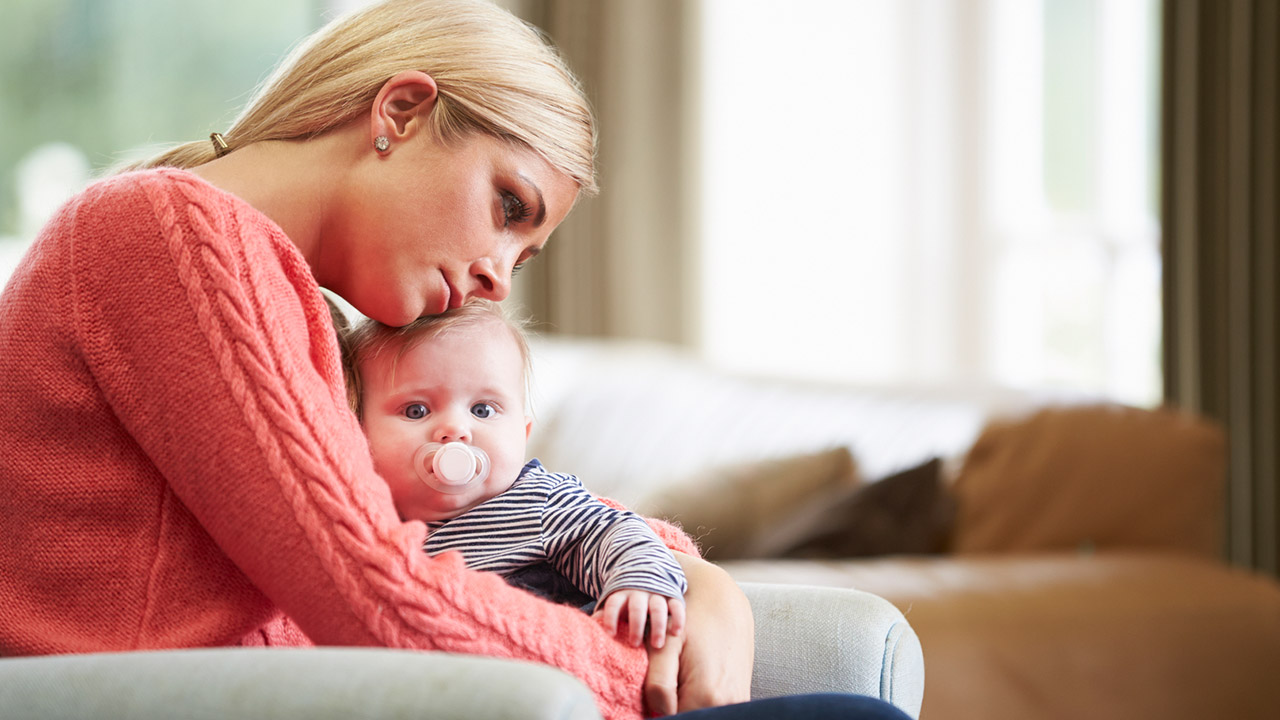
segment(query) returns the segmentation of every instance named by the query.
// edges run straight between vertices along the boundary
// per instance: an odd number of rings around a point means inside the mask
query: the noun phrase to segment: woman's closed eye
[[[522,270],[524,266],[541,252],[541,247],[530,247],[524,251],[517,263],[513,266],[511,274],[514,276]]]
[[[502,191],[501,196],[504,227],[509,227],[513,224],[518,224],[530,219],[534,209],[512,192]]]

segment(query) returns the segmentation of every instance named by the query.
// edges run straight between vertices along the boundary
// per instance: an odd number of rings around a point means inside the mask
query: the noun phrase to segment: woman
[[[95,184],[63,208],[42,233],[0,299],[0,401],[7,410],[0,419],[0,594],[9,606],[0,618],[0,655],[228,645],[374,645],[506,656],[553,664],[579,676],[592,688],[606,717],[639,717],[643,686],[651,711],[666,713],[684,710],[745,700],[750,687],[751,627],[747,603],[724,573],[697,558],[688,537],[659,524],[689,576],[688,638],[652,656],[606,639],[589,617],[511,588],[495,576],[467,571],[456,557],[430,558],[421,551],[424,525],[400,522],[347,404],[333,326],[319,287],[328,287],[373,319],[398,326],[477,297],[505,299],[514,271],[537,254],[580,195],[593,192],[594,125],[582,94],[556,54],[529,28],[489,3],[465,0],[390,0],[334,22],[290,55],[224,136],[176,148],[126,173]]]

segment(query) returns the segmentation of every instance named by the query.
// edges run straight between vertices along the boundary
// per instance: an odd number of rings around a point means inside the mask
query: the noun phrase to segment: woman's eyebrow
[[[532,179],[523,174],[518,174],[517,177],[530,188],[536,196],[537,202],[537,211],[533,221],[533,228],[540,227],[544,222],[546,218],[546,207],[543,195],[540,189]]]

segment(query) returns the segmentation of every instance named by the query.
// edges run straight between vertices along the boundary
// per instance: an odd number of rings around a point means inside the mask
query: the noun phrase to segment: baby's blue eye
[[[404,410],[404,416],[410,419],[420,419],[424,417],[428,414],[427,408],[422,403],[415,403],[407,406]]]
[[[471,413],[476,417],[480,419],[486,419],[494,415],[496,411],[490,404],[481,402],[472,406]]]

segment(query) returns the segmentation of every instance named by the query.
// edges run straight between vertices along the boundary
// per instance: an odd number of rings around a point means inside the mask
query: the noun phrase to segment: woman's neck
[[[276,223],[299,249],[313,269],[318,258],[321,233],[331,201],[341,184],[346,171],[355,158],[347,155],[360,144],[349,136],[352,129],[340,128],[307,141],[272,141],[256,143],[237,149],[223,157],[190,170],[211,184],[244,200]]]

